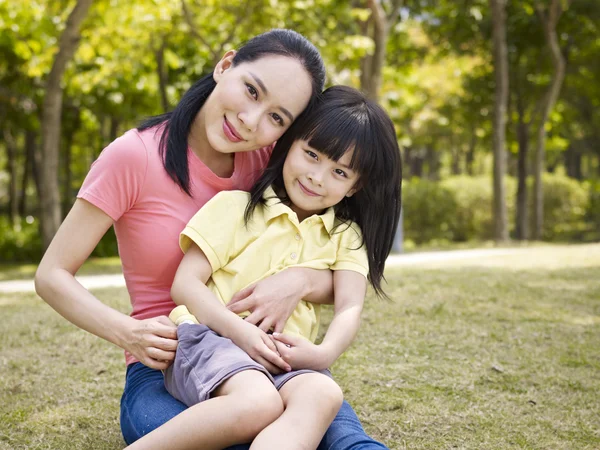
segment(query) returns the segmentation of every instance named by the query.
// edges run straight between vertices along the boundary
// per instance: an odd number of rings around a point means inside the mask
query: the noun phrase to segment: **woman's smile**
[[[240,142],[244,140],[242,136],[238,133],[234,126],[229,122],[225,116],[224,115],[223,128],[224,133],[228,140],[235,143]]]

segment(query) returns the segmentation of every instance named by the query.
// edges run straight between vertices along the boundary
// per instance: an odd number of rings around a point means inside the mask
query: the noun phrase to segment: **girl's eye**
[[[314,159],[318,159],[317,155],[313,152],[309,150],[305,150],[305,153],[310,157]]]
[[[270,116],[281,126],[284,126],[285,124],[284,120],[278,114],[274,113]]]
[[[343,170],[339,169],[335,169],[335,171],[334,171],[336,174],[346,178],[347,176],[347,175]]]
[[[256,100],[258,97],[258,92],[255,87],[248,83],[246,83],[246,86],[247,90],[252,97]]]

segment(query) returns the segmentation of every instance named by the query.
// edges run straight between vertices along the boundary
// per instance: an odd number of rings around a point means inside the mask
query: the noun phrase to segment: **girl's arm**
[[[171,291],[171,296],[174,302],[179,305],[185,305],[198,320],[222,336],[229,338],[237,345],[249,354],[249,356],[273,373],[291,369],[287,363],[276,353],[276,347],[266,333],[227,309],[222,303],[205,284],[212,274],[212,268],[204,253],[196,244],[191,244],[177,270]]]
[[[335,270],[333,276],[335,299],[335,310],[334,317],[321,344],[315,345],[304,339],[278,333],[274,335],[278,351],[285,361],[289,363],[293,369],[308,369],[321,370],[330,367],[341,354],[350,346],[358,331],[360,324],[360,317],[363,307],[367,281],[364,276],[357,272],[346,270]]]
[[[255,324],[265,332],[272,328],[277,332],[282,332],[286,322],[293,312],[300,300],[321,304],[333,304],[333,278],[331,269],[321,270],[299,267],[291,267],[247,287],[233,296],[227,307],[231,312],[240,313],[246,311],[251,311],[251,315],[247,317],[246,321]]]
[[[87,290],[75,279],[74,275],[96,246],[101,238],[112,225],[111,217],[85,200],[78,199],[62,224],[41,261],[35,276],[35,284],[38,295],[60,314],[75,325],[106,340],[115,344],[131,353],[146,366],[156,369],[166,369],[174,357],[177,344],[176,328],[169,319],[163,316],[144,320],[138,320],[105,305]]]

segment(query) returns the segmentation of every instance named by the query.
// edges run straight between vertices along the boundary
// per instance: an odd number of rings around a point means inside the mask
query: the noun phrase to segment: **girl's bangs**
[[[341,108],[335,104],[331,107],[312,116],[312,120],[307,120],[302,129],[300,139],[306,140],[308,145],[333,160],[338,161],[347,151],[353,151],[350,163],[351,169],[363,175],[367,170],[368,166],[370,134],[369,119],[365,111],[358,110],[354,108]]]

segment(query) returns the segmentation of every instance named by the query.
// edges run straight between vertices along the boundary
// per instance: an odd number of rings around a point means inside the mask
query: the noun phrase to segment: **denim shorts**
[[[331,373],[327,370],[318,371],[308,370],[298,370],[276,375],[270,374],[265,367],[255,361],[244,351],[227,338],[223,337],[204,325],[190,324],[183,324],[178,326],[178,346],[174,362],[165,372],[165,387],[170,394],[188,406],[207,400],[220,385],[237,373],[247,370],[255,370],[264,374],[274,385],[278,390],[288,381],[296,376],[306,373],[319,373],[331,377]]]

